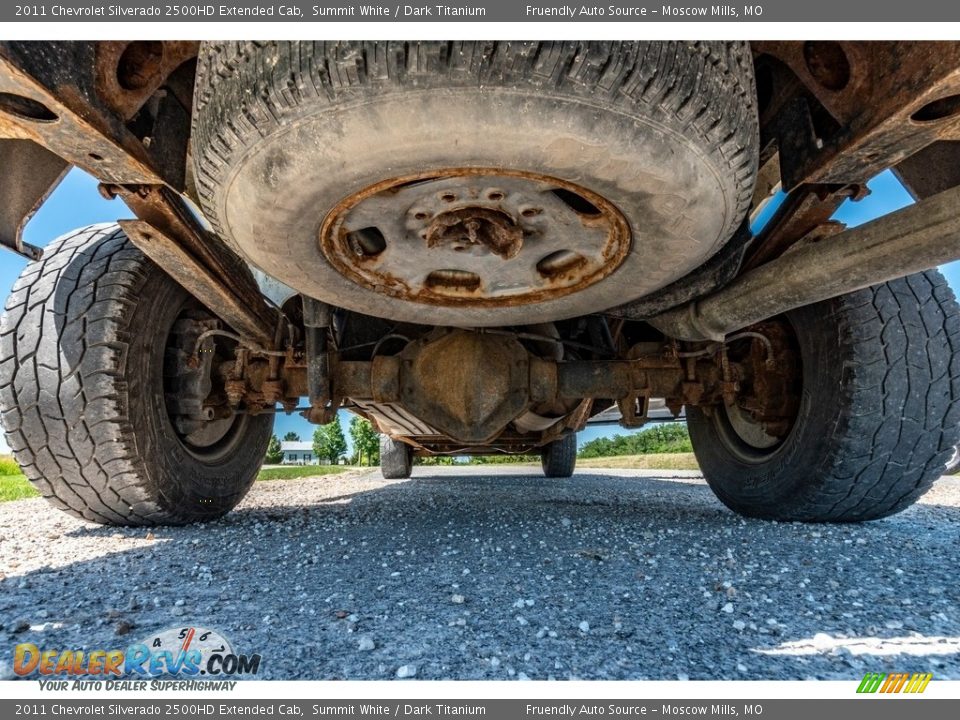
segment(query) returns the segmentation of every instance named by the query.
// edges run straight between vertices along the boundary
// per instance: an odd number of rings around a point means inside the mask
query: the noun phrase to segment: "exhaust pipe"
[[[708,340],[722,341],[727,334],[787,311],[929,269],[960,258],[960,190],[958,186],[866,224],[812,244],[795,247],[782,256],[746,273],[718,292],[648,319],[649,323],[669,337],[694,341]]]

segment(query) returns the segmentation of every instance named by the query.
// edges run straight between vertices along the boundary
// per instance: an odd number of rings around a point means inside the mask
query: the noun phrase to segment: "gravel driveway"
[[[917,506],[894,518],[858,526],[819,526],[742,520],[722,507],[695,473],[652,471],[586,471],[567,481],[545,480],[534,469],[480,468],[418,468],[412,481],[385,481],[372,471],[320,479],[260,482],[240,507],[219,522],[183,528],[123,529],[92,526],[59,513],[38,499],[0,504],[0,676],[9,676],[13,644],[28,641],[50,648],[121,647],[158,630],[187,623],[220,630],[240,652],[263,655],[262,678],[379,678],[414,675],[419,678],[774,679],[833,678],[860,679],[866,671],[932,671],[936,678],[960,679],[960,588],[956,577],[960,552],[960,480],[945,477]]]

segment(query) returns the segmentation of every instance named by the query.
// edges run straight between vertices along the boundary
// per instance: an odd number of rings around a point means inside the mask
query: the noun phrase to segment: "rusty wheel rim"
[[[729,450],[743,462],[750,464],[766,462],[782,448],[792,434],[801,409],[799,399],[802,394],[802,367],[799,344],[793,327],[784,315],[752,326],[747,329],[766,338],[769,345],[754,339],[741,340],[730,346],[729,352],[732,360],[738,361],[748,370],[746,383],[733,403],[725,402],[713,412],[713,416],[720,437]],[[767,363],[767,346],[774,355]]]
[[[614,205],[596,193],[572,183],[536,173],[475,168],[457,168],[380,182],[345,198],[326,215],[320,231],[319,248],[333,268],[356,284],[388,296],[424,304],[475,307],[532,304],[576,293],[605,279],[620,266],[630,250],[631,235],[626,219]]]
[[[177,382],[182,374],[189,371],[185,360],[194,352],[195,346],[192,338],[188,341],[175,331],[179,321],[195,318],[199,314],[213,317],[194,300],[187,299],[167,330],[165,343],[158,345],[158,361],[163,378],[165,415],[169,430],[186,452],[199,461],[207,463],[221,462],[235,454],[238,445],[243,442],[250,417],[245,413],[234,413],[225,418],[207,420],[188,430],[179,425],[175,406],[179,389]],[[213,337],[204,342],[205,350],[211,352],[216,343]]]

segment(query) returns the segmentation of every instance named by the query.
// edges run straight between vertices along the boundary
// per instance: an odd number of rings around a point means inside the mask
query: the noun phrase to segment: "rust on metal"
[[[741,370],[738,390],[732,398],[726,399],[728,405],[735,403],[756,423],[760,425],[766,434],[781,439],[788,434],[799,411],[802,383],[802,369],[799,349],[791,328],[785,320],[776,319],[752,325],[745,329],[747,337],[732,344],[729,352],[731,361],[736,363]],[[758,341],[752,334],[757,334],[767,339],[766,343]]]
[[[80,167],[100,179],[121,184],[160,184],[164,181],[139,139],[115,118],[106,117],[90,106],[76,89],[65,87],[50,89],[19,68],[5,53],[0,45],[0,137],[31,140],[49,149],[73,165]]]
[[[841,247],[859,240],[886,241],[890,234],[915,238],[890,249],[890,255],[912,267],[957,253],[953,234],[960,155],[960,43],[810,41],[755,43],[763,146],[753,210],[781,184],[791,195],[749,250],[743,269],[798,304],[878,278],[862,268],[869,250]],[[121,195],[140,220],[122,223],[134,241],[249,342],[271,349],[277,341],[278,314],[264,303],[245,263],[202,227],[178,194],[184,190],[196,42],[139,41],[88,43],[0,43],[0,157],[9,175],[1,180],[0,243],[36,258],[37,251],[22,243],[22,226],[71,164],[101,179],[105,197]],[[765,322],[747,329],[766,339],[745,336],[729,345],[697,343],[638,349],[607,363],[536,358],[518,342],[463,332],[437,333],[412,341],[400,355],[332,365],[334,391],[329,403],[311,410],[311,420],[326,420],[346,398],[378,422],[415,432],[420,450],[484,452],[496,447],[526,453],[568,428],[582,427],[592,409],[591,396],[620,401],[626,423],[642,422],[647,397],[664,397],[670,407],[735,405],[740,417],[782,437],[794,416],[799,359],[781,325]],[[631,234],[619,210],[586,188],[539,174],[499,168],[454,168],[387,180],[345,198],[324,218],[319,247],[343,275],[390,297],[436,305],[475,307],[532,304],[579,291],[613,273],[630,251]],[[235,361],[218,368],[230,405],[258,413],[279,400],[289,409],[307,387],[306,359],[290,345],[282,358],[239,347]],[[931,201],[904,219],[889,218],[883,233],[864,230],[812,245],[842,229],[829,218],[843,199],[858,194],[867,178],[894,166],[914,194]],[[712,325],[696,313],[724,310],[716,297],[684,310],[665,327],[689,331],[688,338],[719,337],[742,321],[781,309],[757,288],[741,285],[733,314]],[[402,209],[391,234],[378,228],[375,212],[362,225],[345,223],[371,199]],[[569,413],[544,432],[520,432],[516,419],[525,411],[550,417],[556,407]],[[391,267],[391,244],[401,237],[428,262],[407,261],[408,274]],[[548,233],[562,226],[581,242],[547,244]],[[600,251],[590,256],[583,238],[597,238]]]
[[[227,286],[204,265],[186,251],[183,246],[156,227],[142,220],[120,220],[119,224],[131,241],[188,291],[230,325],[235,331],[267,348],[272,345],[275,323],[265,324],[248,303],[231,292]]]
[[[562,434],[564,429],[568,429],[577,432],[584,428],[592,414],[595,404],[593,398],[584,398],[572,412],[567,415],[563,423],[555,425],[543,434],[546,440],[550,441],[557,438]]]
[[[23,231],[27,223],[67,172],[69,165],[61,158],[35,142],[22,139],[0,139],[0,233],[0,244],[31,260],[38,260],[42,255],[41,249],[23,241]]]
[[[956,210],[960,202],[960,187],[956,187],[844,232],[829,241],[800,247],[746,273],[718,292],[650,318],[648,322],[669,337],[691,340],[721,340],[729,333],[796,308],[849,293],[960,259],[960,222]]]
[[[112,186],[109,191],[120,196],[142,221],[156,230],[166,241],[162,244],[176,246],[163,258],[173,260],[178,255],[190,261],[178,261],[169,268],[158,258],[153,259],[191,290],[176,274],[187,271],[187,283],[193,268],[201,268],[205,277],[219,286],[219,296],[232,298],[234,303],[245,308],[243,326],[233,326],[239,332],[256,334],[250,336],[264,347],[272,347],[279,317],[277,311],[266,304],[248,266],[219,239],[202,227],[181,197],[165,186]],[[210,296],[198,298],[215,311],[217,306],[208,304]],[[156,252],[157,243],[150,243],[150,252]]]
[[[169,78],[179,67],[197,56],[200,43],[196,41],[173,41],[140,40],[136,41],[102,41],[96,43],[95,85],[97,93],[110,108],[123,118],[131,118]]]
[[[528,386],[529,382],[528,353],[516,339],[458,330],[436,332],[410,344],[400,353],[399,401],[411,414],[451,436],[464,441],[479,443],[491,441],[529,405]]]
[[[617,404],[621,414],[621,423],[623,427],[630,428],[642,427],[648,421],[649,405],[650,398],[648,388],[641,391],[633,391],[627,396],[618,400]]]
[[[835,235],[845,229],[845,225],[830,219],[843,202],[848,199],[861,200],[868,192],[866,185],[830,186],[804,185],[790,192],[764,227],[751,244],[741,265],[740,272],[742,273],[772,260],[800,241],[813,242]]]
[[[610,202],[580,185],[538,173],[500,168],[467,167],[438,170],[384,180],[348,196],[327,213],[318,235],[321,252],[344,277],[387,296],[432,305],[456,305],[462,307],[497,307],[533,304],[575,293],[607,277],[619,267],[630,251],[631,233],[623,214]],[[396,210],[399,227],[387,227],[388,232],[371,233],[369,227],[348,227],[349,222],[362,226],[375,221],[380,214],[364,210],[364,203],[375,199]],[[545,229],[552,218],[548,206],[566,214],[562,225],[571,242],[553,242]],[[419,243],[427,250],[451,249],[449,255],[417,256]],[[486,255],[502,261],[495,266],[484,265]],[[583,234],[594,234],[595,242],[583,243]],[[595,247],[595,256],[587,256],[585,247]],[[402,267],[401,271],[390,271],[390,266]],[[526,192],[516,187],[528,184]]]
[[[150,41],[86,43],[66,42],[33,43],[9,41],[0,43],[0,144],[8,148],[18,144],[17,156],[24,155],[27,144],[34,146],[29,163],[11,162],[10,151],[4,150],[4,170],[16,192],[4,191],[5,206],[0,231],[0,243],[35,258],[39,253],[23,246],[19,232],[35,210],[51,192],[70,165],[78,166],[99,179],[112,184],[167,184],[179,191],[184,189],[186,151],[189,138],[189,116],[192,99],[193,67],[180,71],[196,54],[199,43]],[[149,113],[140,111],[153,98]]]
[[[960,94],[960,43],[952,42],[800,42],[760,41],[752,44],[755,55],[773,57],[791,72],[793,80],[781,72],[781,87],[772,88],[767,115],[760,120],[767,134],[779,135],[784,188],[789,190],[803,183],[838,184],[862,183],[886,168],[896,165],[936,140],[960,137],[960,105],[950,100]],[[797,79],[808,96],[828,113],[831,124],[815,116],[811,136],[795,119],[772,130],[779,112],[792,98],[799,99]],[[790,154],[784,154],[784,144],[792,146]]]
[[[484,248],[506,260],[513,258],[519,253],[523,242],[523,229],[506,213],[488,208],[480,207],[466,207],[440,214],[433,219],[426,232],[427,247],[450,246],[457,251],[469,250],[475,247]]]
[[[771,373],[768,356],[762,356],[759,370],[752,370],[756,357],[727,359],[722,344],[712,343],[687,352],[690,357],[680,358],[673,343],[640,343],[627,353],[628,359],[604,361],[562,361],[535,357],[515,338],[462,330],[435,330],[408,344],[397,356],[379,356],[370,361],[337,362],[333,367],[334,396],[347,398],[394,435],[443,436],[464,447],[487,446],[509,432],[518,431],[533,448],[549,441],[568,429],[580,429],[589,417],[595,397],[617,400],[625,426],[636,427],[646,422],[650,398],[672,398],[679,405],[710,405],[722,402],[725,395],[738,390],[745,377],[757,377],[775,390],[775,377],[760,376],[761,372]],[[559,410],[556,420],[537,427],[521,421],[532,407]],[[287,380],[288,392],[296,383]]]
[[[916,199],[925,199],[960,184],[960,140],[939,140],[903,161],[894,168],[894,172]]]

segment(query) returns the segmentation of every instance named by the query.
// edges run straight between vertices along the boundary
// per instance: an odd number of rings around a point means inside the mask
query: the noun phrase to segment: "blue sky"
[[[72,170],[28,225],[25,232],[25,241],[41,247],[60,235],[87,224],[112,221],[132,215],[120,200],[106,201],[97,192],[95,180],[81,171]],[[867,198],[856,203],[847,201],[834,216],[852,227],[910,204],[912,199],[892,173],[884,172],[869,183],[871,193]],[[5,298],[26,262],[14,253],[0,249],[0,294]],[[313,427],[297,415],[290,416],[278,415],[274,431],[280,436],[291,430],[299,433],[305,441],[312,435]],[[590,427],[579,435],[581,443],[600,436],[629,432],[617,426]],[[960,289],[960,262],[956,262],[942,268],[954,290]],[[0,436],[0,453],[8,451],[4,442]],[[348,418],[343,418],[345,432]]]

